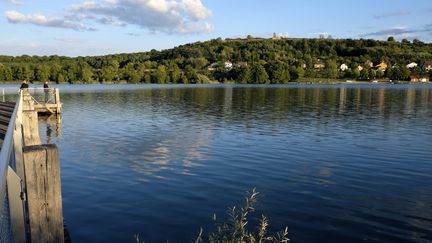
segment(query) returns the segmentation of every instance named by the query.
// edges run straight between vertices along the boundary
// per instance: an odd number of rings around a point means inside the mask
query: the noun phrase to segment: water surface
[[[432,85],[340,85],[306,86],[302,85],[282,86],[176,86],[97,85],[93,86],[61,86],[63,106],[62,126],[57,126],[54,120],[41,124],[40,132],[60,147],[64,216],[74,242],[133,242],[133,236],[138,233],[147,242],[190,242],[202,226],[206,231],[211,229],[213,212],[224,219],[228,207],[242,203],[246,191],[256,187],[260,194],[256,217],[263,213],[270,219],[271,231],[279,230],[288,225],[290,238],[295,242],[432,242]]]

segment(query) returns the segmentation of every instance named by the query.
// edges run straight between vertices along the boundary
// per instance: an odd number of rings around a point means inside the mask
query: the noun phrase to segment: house
[[[321,69],[325,68],[325,65],[319,58],[315,64],[314,63],[314,68],[317,69]]]
[[[412,69],[410,68],[414,68],[418,66],[418,64],[414,62],[410,63],[405,67]]]
[[[340,71],[345,71],[349,69],[348,65],[344,64],[341,64],[340,68],[339,66]]]
[[[230,70],[233,68],[233,63],[232,63],[229,61],[225,61],[224,64],[225,69]]]
[[[215,62],[215,63],[210,64],[208,68],[209,71],[214,71],[218,68],[219,64]]]
[[[315,63],[314,66],[315,69],[321,69],[325,68],[325,64],[321,63]]]
[[[425,77],[410,76],[410,81],[413,82],[428,82],[429,80],[429,78]]]
[[[423,66],[423,69],[429,72],[430,71],[432,70],[432,61],[426,61]]]
[[[213,63],[208,66],[208,70],[211,71],[215,71],[218,67],[219,69],[219,63],[215,62]],[[229,61],[225,61],[223,65],[226,70],[231,70],[233,67],[233,63]]]
[[[386,71],[387,67],[388,69],[388,65],[386,63],[382,62],[380,63],[376,65],[375,64],[375,68],[379,71],[384,71],[382,72]]]
[[[416,76],[410,76],[410,82],[418,82],[421,80]]]

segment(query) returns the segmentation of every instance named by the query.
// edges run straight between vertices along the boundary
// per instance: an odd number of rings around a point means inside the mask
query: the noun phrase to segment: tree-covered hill
[[[368,80],[378,78],[385,78],[399,80],[408,80],[415,77],[419,78],[431,76],[432,70],[432,44],[424,43],[416,40],[412,42],[405,40],[398,42],[391,37],[386,41],[380,41],[368,39],[303,39],[281,38],[263,39],[250,37],[245,39],[218,39],[179,46],[175,48],[161,51],[153,50],[149,52],[88,57],[34,56],[0,56],[0,81],[6,82],[27,80],[34,81],[50,80],[59,83],[109,83],[116,82],[139,83],[207,83],[213,81],[243,83],[285,83],[295,81],[301,78],[326,78],[330,79],[339,78]]]

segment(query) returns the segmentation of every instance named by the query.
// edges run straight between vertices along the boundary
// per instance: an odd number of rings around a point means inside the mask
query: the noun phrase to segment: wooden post
[[[33,101],[31,96],[28,90],[24,89],[23,91],[22,89],[23,101],[23,110],[34,110],[34,101]]]
[[[62,108],[60,99],[60,95],[59,88],[55,88],[54,91],[55,89],[55,102],[57,106],[57,114],[63,113],[62,112]]]
[[[24,145],[27,146],[41,144],[40,137],[39,138],[38,120],[38,116],[36,111],[23,111],[23,137]]]
[[[60,177],[60,165],[58,151],[56,145],[52,144],[40,145],[24,147],[23,151],[24,157],[28,209],[31,242],[56,243],[64,243],[64,232],[62,208],[61,186]]]
[[[38,122],[38,115],[36,109],[35,111],[34,102],[31,96],[27,90],[23,90],[23,115],[22,119],[23,129],[23,136],[24,144],[25,146],[36,145],[41,143],[39,135]]]

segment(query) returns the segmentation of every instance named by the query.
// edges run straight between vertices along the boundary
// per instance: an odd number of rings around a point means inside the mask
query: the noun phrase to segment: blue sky
[[[153,49],[165,49],[196,41],[203,41],[219,37],[226,38],[251,36],[270,37],[274,32],[292,37],[317,37],[322,34],[326,36],[330,35],[335,38],[362,38],[385,39],[391,35],[399,39],[406,38],[411,40],[416,38],[426,42],[432,42],[432,0],[383,0],[379,1],[365,0],[360,1],[318,0],[147,0],[53,0],[49,1],[11,0],[0,0],[0,27],[2,34],[0,40],[0,55],[53,55],[82,56],[147,51]]]

